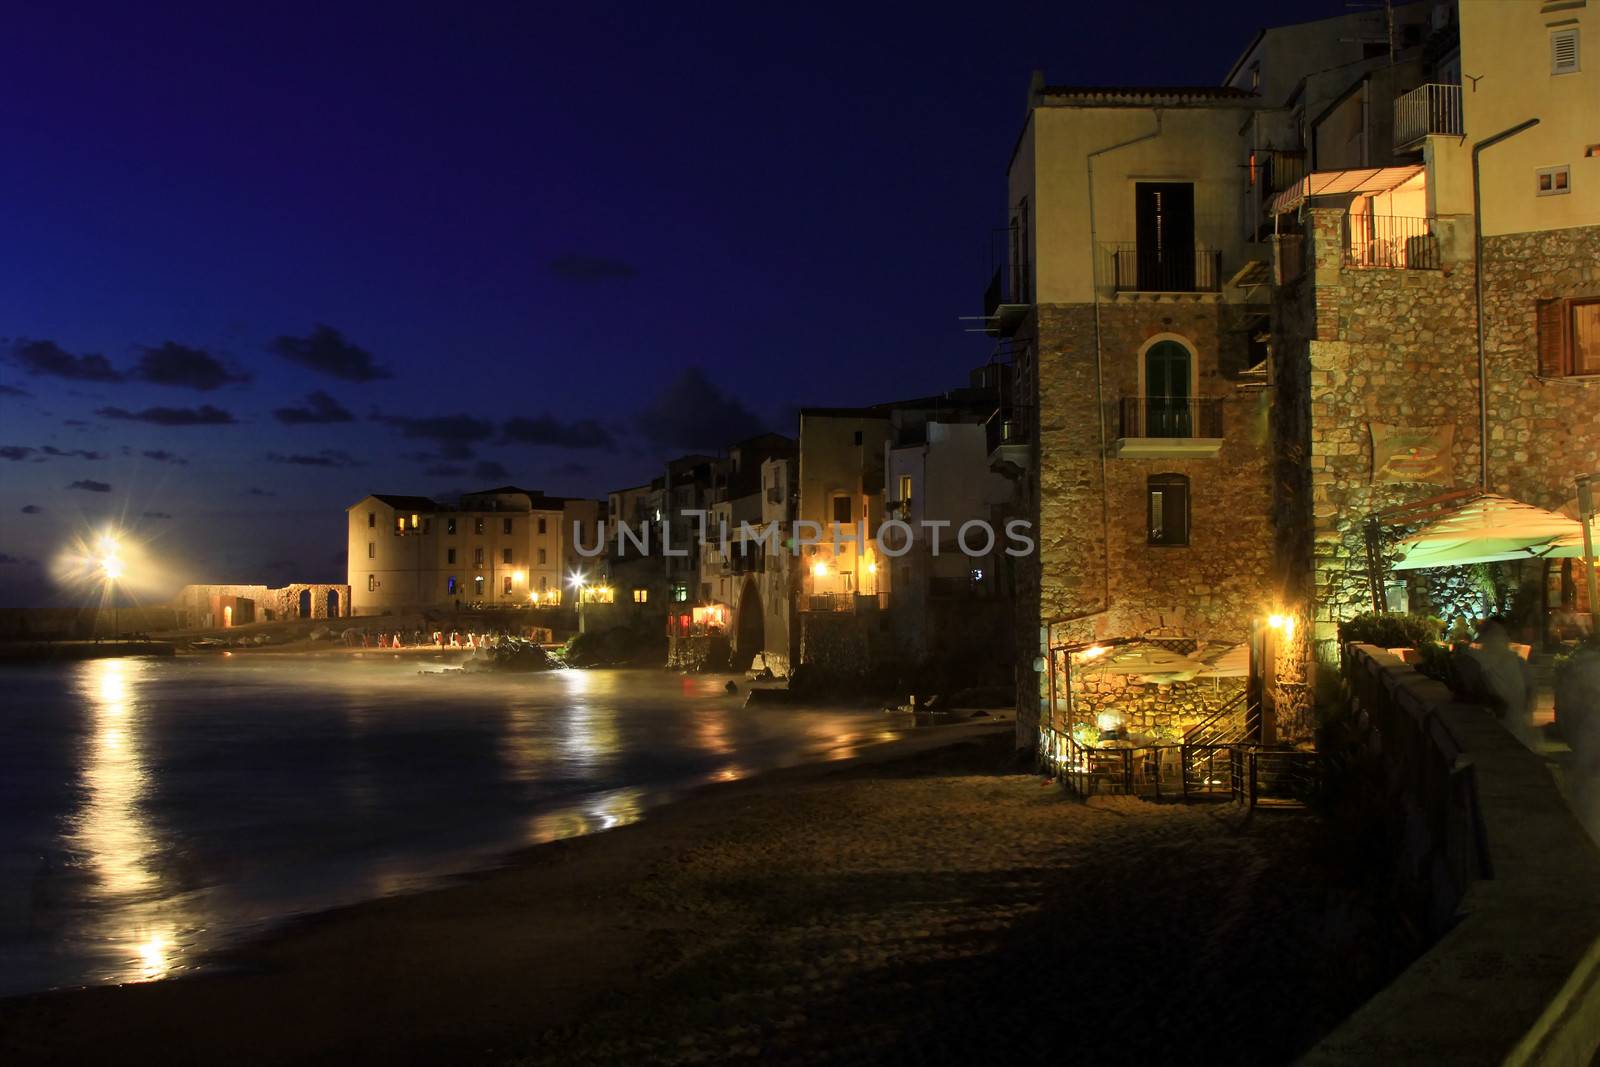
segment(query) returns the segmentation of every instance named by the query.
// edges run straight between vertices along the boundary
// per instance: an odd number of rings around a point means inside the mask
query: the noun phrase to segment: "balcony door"
[[[1193,423],[1190,392],[1191,376],[1191,354],[1185,346],[1175,341],[1167,340],[1152,345],[1145,354],[1145,437],[1187,438],[1192,436]]]
[[[1137,273],[1139,290],[1147,292],[1189,292],[1195,289],[1194,189],[1191,183],[1167,182],[1137,182],[1135,186],[1136,208]]]

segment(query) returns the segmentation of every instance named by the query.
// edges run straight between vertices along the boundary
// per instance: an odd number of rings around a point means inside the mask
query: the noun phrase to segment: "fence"
[[[1393,147],[1397,152],[1414,147],[1430,134],[1462,135],[1464,131],[1462,104],[1462,87],[1458,84],[1428,83],[1396,98],[1393,103]]]
[[[1112,287],[1115,292],[1219,292],[1221,285],[1220,251],[1201,247],[1186,249],[1167,249],[1142,247],[1134,241],[1103,244],[1103,249],[1110,262]]]
[[[1345,216],[1345,267],[1361,269],[1438,269],[1440,262],[1438,239],[1432,232],[1433,219],[1426,217],[1393,216],[1350,213]]]

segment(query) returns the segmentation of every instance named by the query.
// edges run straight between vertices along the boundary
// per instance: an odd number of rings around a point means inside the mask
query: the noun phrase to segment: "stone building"
[[[991,455],[997,464],[1022,462],[1025,506],[1038,523],[1039,554],[1018,572],[1019,625],[1039,634],[1020,658],[1019,743],[1073,705],[1060,655],[1111,637],[1221,644],[1251,639],[1264,714],[1287,739],[1310,736],[1316,654],[1330,655],[1337,622],[1375,604],[1367,560],[1368,519],[1404,503],[1481,488],[1556,510],[1572,500],[1575,477],[1600,465],[1600,133],[1592,126],[1600,89],[1581,65],[1580,41],[1600,32],[1588,3],[1467,1],[1414,4],[1262,32],[1217,88],[1053,89],[1037,78],[1011,165],[1007,244],[987,300],[986,320],[1017,365],[1012,419],[1029,452]],[[1578,583],[1531,563],[1512,578],[1541,605]],[[1410,593],[1431,608],[1449,607],[1452,575],[1413,579]],[[1473,145],[1481,145],[1481,209],[1474,205]],[[1260,641],[1269,617],[1278,637]]]
[[[194,584],[183,587],[171,602],[178,628],[228,628],[255,623],[301,619],[337,619],[351,614],[351,591],[348,585],[293,583],[282,587],[244,584]]]
[[[349,581],[352,614],[367,615],[429,607],[555,607],[572,600],[565,587],[573,541],[568,520],[589,524],[588,540],[597,540],[598,507],[582,505],[510,485],[463,495],[458,505],[444,505],[425,497],[379,494],[369,496],[347,508]],[[574,553],[569,567],[580,566]]]

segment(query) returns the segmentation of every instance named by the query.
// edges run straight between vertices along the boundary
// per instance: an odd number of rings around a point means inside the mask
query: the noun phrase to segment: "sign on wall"
[[[1436,427],[1403,427],[1373,421],[1370,425],[1373,448],[1372,483],[1416,483],[1453,484],[1451,454],[1455,425]]]

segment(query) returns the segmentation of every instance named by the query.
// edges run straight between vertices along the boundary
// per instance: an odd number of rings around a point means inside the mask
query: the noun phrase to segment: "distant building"
[[[597,537],[598,503],[574,502],[511,486],[464,494],[457,506],[447,506],[425,497],[372,494],[348,508],[348,570],[352,613],[358,615],[447,606],[522,607],[572,604],[571,594],[564,591],[565,575],[572,568],[570,520],[588,525],[590,541]]]

